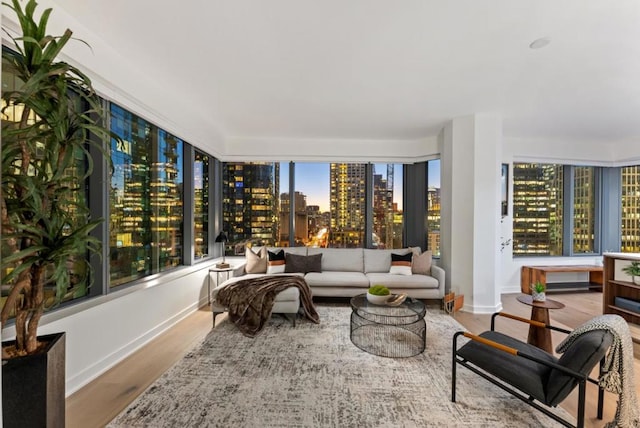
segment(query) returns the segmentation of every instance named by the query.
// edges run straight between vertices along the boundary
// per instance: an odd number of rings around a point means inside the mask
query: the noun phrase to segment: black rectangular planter
[[[49,335],[39,336],[38,340],[42,342],[48,342],[45,352],[38,354],[4,360],[2,362],[2,416],[4,428],[21,427],[33,427],[64,428],[65,424],[65,332]],[[3,342],[3,346],[14,344],[13,342]]]

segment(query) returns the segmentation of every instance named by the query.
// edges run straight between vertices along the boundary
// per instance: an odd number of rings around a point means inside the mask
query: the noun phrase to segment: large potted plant
[[[102,153],[100,139],[112,135],[102,122],[101,102],[87,76],[75,67],[57,58],[73,34],[69,29],[60,36],[47,35],[47,23],[52,9],[44,10],[39,17],[35,16],[37,5],[36,0],[29,0],[23,9],[17,0],[8,5],[15,12],[22,34],[14,38],[12,50],[3,49],[3,72],[15,77],[17,85],[2,92],[2,183],[1,206],[2,241],[1,277],[3,306],[0,317],[3,329],[13,319],[15,323],[15,340],[3,344],[3,407],[2,411],[4,426],[64,426],[65,392],[64,334],[38,337],[38,326],[44,311],[64,300],[84,295],[91,282],[90,255],[99,251],[100,242],[90,233],[103,219],[91,219],[84,193],[84,181],[91,172],[92,158],[89,151],[90,145],[95,145]],[[26,391],[18,391],[21,386],[27,387]],[[49,380],[37,378],[53,376]],[[46,398],[50,391],[55,396]]]

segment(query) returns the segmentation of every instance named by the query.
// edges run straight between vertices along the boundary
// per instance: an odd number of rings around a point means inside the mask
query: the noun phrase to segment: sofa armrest
[[[445,270],[440,267],[432,264],[431,269],[431,276],[438,280],[438,286],[440,290],[444,293],[445,287]]]

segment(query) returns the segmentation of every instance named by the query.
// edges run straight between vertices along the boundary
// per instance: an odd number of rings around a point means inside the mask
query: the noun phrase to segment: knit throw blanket
[[[245,279],[230,284],[219,290],[216,298],[217,302],[228,309],[228,315],[230,320],[237,325],[241,332],[248,337],[254,337],[259,334],[270,317],[276,295],[281,291],[291,287],[297,287],[300,291],[300,300],[306,317],[315,323],[319,323],[319,317],[312,300],[312,292],[303,277],[279,275]]]
[[[640,427],[640,412],[636,395],[634,375],[634,361],[633,346],[628,324],[620,315],[605,314],[594,318],[575,329],[556,347],[556,352],[561,353],[565,351],[581,333],[596,330],[605,330],[613,334],[613,342],[605,359],[603,370],[605,372],[599,380],[599,384],[608,391],[619,394],[618,403],[614,420],[604,426],[608,428],[618,427],[622,428],[633,427]]]

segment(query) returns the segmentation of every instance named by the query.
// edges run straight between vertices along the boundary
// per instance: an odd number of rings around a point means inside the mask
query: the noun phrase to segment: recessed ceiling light
[[[546,46],[550,43],[550,39],[546,37],[541,38],[537,39],[530,43],[529,48],[532,49],[538,49],[542,48]]]

